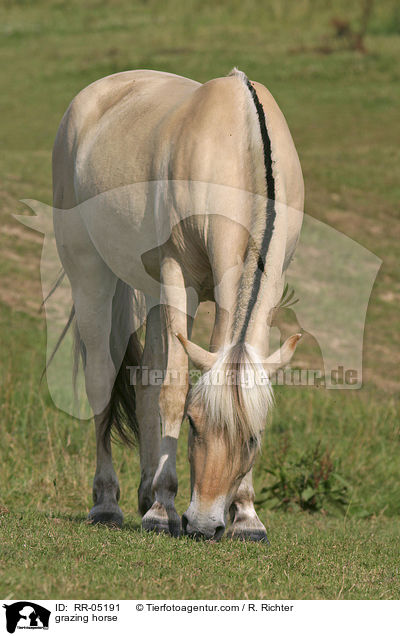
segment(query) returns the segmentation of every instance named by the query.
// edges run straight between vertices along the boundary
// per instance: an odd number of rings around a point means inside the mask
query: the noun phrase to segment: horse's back
[[[116,187],[147,180],[153,145],[156,138],[155,133],[161,119],[200,84],[172,74],[153,71],[139,70],[120,73],[100,79],[82,90],[71,102],[60,124],[53,151],[53,173],[63,178],[68,171],[77,194],[78,203],[92,196]],[[70,167],[69,171],[65,169],[68,163]]]
[[[214,79],[204,84],[172,74],[153,71],[127,71],[98,80],[81,91],[71,103],[61,123],[56,139],[53,156],[55,206],[66,208],[78,205],[102,193],[116,193],[107,195],[107,208],[101,215],[87,214],[85,224],[97,250],[111,267],[116,266],[109,254],[111,237],[103,228],[109,226],[109,213],[121,210],[120,189],[135,184],[162,182],[203,184],[195,203],[202,203],[202,197],[212,199],[218,191],[212,185],[226,186],[223,204],[229,210],[241,205],[240,199],[231,193],[239,190],[265,195],[265,171],[260,127],[247,79],[241,72],[234,72],[228,77]],[[263,85],[252,83],[264,108],[271,142],[278,200],[302,211],[303,186],[300,165],[286,121],[272,96]],[[131,205],[132,224],[122,228],[115,222],[111,231],[116,241],[125,237],[134,252],[142,248],[149,236],[156,238],[153,205],[148,215],[145,191]],[[292,227],[288,234],[289,257],[294,248],[301,222],[301,215],[288,222]],[[173,202],[186,211],[192,190],[190,184],[179,199],[177,191],[173,192]],[[195,244],[206,244],[207,240],[199,218]],[[211,200],[210,210],[215,208],[215,201]],[[241,210],[245,216],[251,211]],[[171,214],[164,205],[165,214]],[[182,245],[194,244],[189,240]]]
[[[258,130],[253,134],[258,125],[251,107],[250,94],[239,73],[200,84],[192,80],[168,73],[144,70],[122,72],[99,80],[81,91],[71,103],[60,125],[54,149],[55,165],[69,161],[80,201],[116,187],[149,180],[168,178],[217,183],[262,193],[265,185],[248,170],[249,165],[262,164],[260,153],[261,145]],[[302,181],[300,165],[286,121],[271,94],[261,84],[253,83],[266,114],[276,168],[283,190],[282,199],[289,193],[289,205],[302,208]]]

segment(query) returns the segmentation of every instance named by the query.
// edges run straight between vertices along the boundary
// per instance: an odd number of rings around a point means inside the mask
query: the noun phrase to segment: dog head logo
[[[3,606],[6,611],[6,626],[9,633],[13,634],[17,628],[20,629],[48,629],[49,621],[51,612],[45,608],[35,603],[28,601],[21,601],[8,605],[4,604]]]

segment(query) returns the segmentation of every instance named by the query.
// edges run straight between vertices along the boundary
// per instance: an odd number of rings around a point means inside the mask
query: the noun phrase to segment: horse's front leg
[[[252,480],[252,469],[243,479],[238,489],[230,509],[231,525],[228,531],[227,535],[231,537],[246,540],[268,542],[266,529],[260,520],[254,508],[254,490]]]
[[[177,446],[181,425],[183,419],[188,388],[188,360],[186,354],[174,333],[187,333],[186,293],[180,268],[172,262],[163,265],[163,281],[165,286],[163,290],[163,303],[164,345],[166,352],[165,378],[159,396],[159,406],[162,429],[162,433],[159,463],[153,481],[152,488],[154,503],[142,519],[143,529],[169,533],[174,536],[179,536],[181,532],[181,520],[175,508],[175,498],[178,486],[176,470],[176,458]]]
[[[168,362],[166,370],[165,380],[160,392],[159,405],[162,428],[161,446],[159,463],[152,484],[152,490],[155,501],[150,509],[143,518],[142,525],[144,529],[170,533],[174,536],[179,536],[181,532],[181,520],[175,508],[175,498],[178,486],[176,470],[176,456],[178,439],[183,418],[188,385],[188,364],[186,355],[174,334],[168,331],[167,337],[168,343]],[[183,325],[177,326],[177,329],[183,329]]]

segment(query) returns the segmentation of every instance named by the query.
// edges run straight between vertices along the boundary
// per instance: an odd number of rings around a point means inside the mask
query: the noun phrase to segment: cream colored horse
[[[291,336],[280,351],[267,357],[271,315],[282,294],[284,273],[294,253],[302,221],[303,181],[298,157],[284,117],[267,89],[235,69],[229,76],[202,84],[176,75],[144,70],[120,73],[92,83],[72,101],[60,125],[53,152],[55,234],[60,258],[72,287],[78,344],[84,358],[86,391],[95,416],[97,440],[97,467],[93,488],[94,505],[89,516],[96,522],[122,523],[118,481],[112,465],[110,438],[111,425],[121,432],[122,410],[139,440],[141,467],[139,505],[144,529],[188,534],[219,539],[231,515],[230,536],[260,540],[266,539],[265,529],[255,513],[251,471],[272,400],[268,373],[289,361],[300,335]],[[191,465],[192,499],[181,523],[173,502],[177,491],[176,460],[177,441],[185,412],[190,419],[189,454]],[[209,353],[188,340],[198,303],[209,299],[217,305]],[[147,309],[146,338],[142,356],[132,329],[132,289],[144,293]],[[162,372],[163,382],[149,382],[139,373],[136,389],[136,406],[126,367],[137,365]],[[188,355],[204,375],[189,392]],[[97,199],[102,205],[89,205]]]

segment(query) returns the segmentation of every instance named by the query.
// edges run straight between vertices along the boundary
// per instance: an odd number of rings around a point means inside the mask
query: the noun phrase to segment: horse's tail
[[[136,401],[135,388],[131,381],[131,367],[140,367],[142,356],[142,347],[140,343],[139,335],[134,326],[135,319],[141,311],[141,299],[139,293],[119,279],[117,283],[112,303],[112,317],[110,337],[110,350],[116,371],[116,374],[109,402],[104,412],[103,439],[108,440],[115,432],[122,442],[132,446],[137,442],[139,433],[136,415]],[[79,365],[79,359],[85,367],[85,346],[80,336],[79,329],[75,321],[74,334],[74,363],[73,378],[75,386]]]

